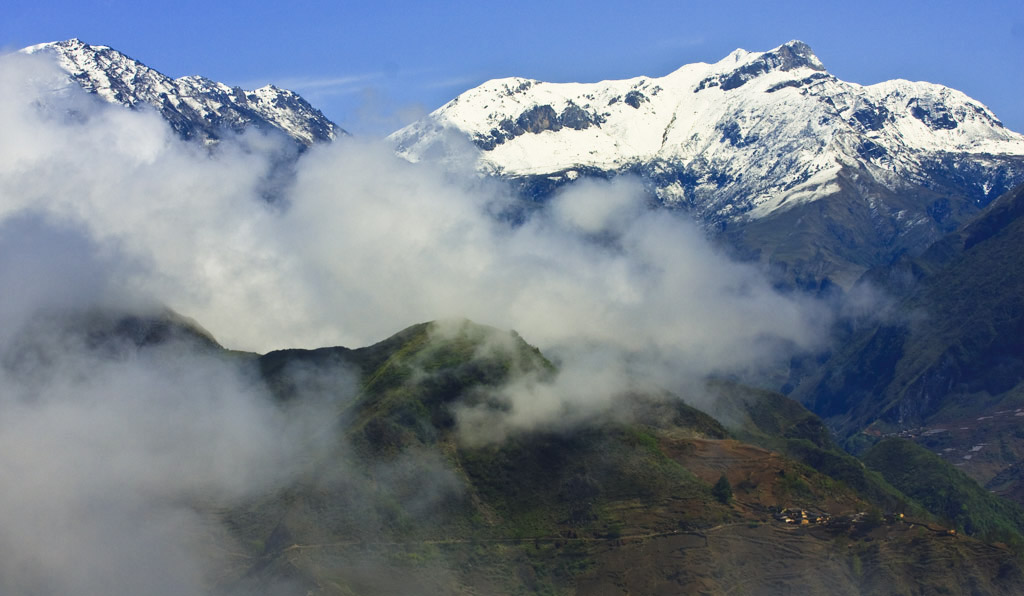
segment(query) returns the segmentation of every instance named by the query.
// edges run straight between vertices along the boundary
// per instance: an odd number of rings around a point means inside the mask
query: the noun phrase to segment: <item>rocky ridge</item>
[[[52,54],[74,82],[108,102],[120,104],[135,109],[151,106],[161,114],[181,137],[215,144],[227,132],[237,133],[250,127],[271,131],[280,131],[295,141],[301,148],[332,140],[347,133],[328,119],[296,93],[270,85],[248,91],[199,76],[189,76],[173,79],[110,47],[89,45],[77,39],[34,45],[21,51],[28,54]]]

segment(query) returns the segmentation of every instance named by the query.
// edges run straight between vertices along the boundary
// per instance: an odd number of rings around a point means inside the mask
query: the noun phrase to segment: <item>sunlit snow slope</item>
[[[632,172],[644,175],[663,204],[691,208],[707,222],[756,218],[839,192],[841,170],[854,168],[885,188],[896,191],[925,183],[938,184],[966,168],[978,172],[952,184],[980,205],[993,199],[1021,178],[1024,136],[1006,129],[987,107],[958,91],[935,84],[898,80],[867,86],[841,81],[829,73],[805,43],[792,41],[767,52],[737,50],[715,64],[689,64],[665,76],[593,83],[549,83],[519,78],[496,79],[464,93],[423,119],[391,135],[402,155],[414,161],[442,153],[452,136],[468,138],[479,150],[478,165],[482,171],[521,180],[528,191],[538,196],[580,176]]]

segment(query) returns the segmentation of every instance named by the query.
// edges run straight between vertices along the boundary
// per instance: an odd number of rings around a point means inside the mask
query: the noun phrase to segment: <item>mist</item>
[[[0,474],[5,480],[0,502],[0,551],[0,592],[33,594],[85,594],[140,593],[164,595],[193,595],[211,592],[229,560],[230,544],[215,512],[284,486],[301,474],[303,461],[327,445],[313,432],[321,426],[326,404],[315,396],[298,396],[288,408],[274,401],[249,366],[220,352],[200,331],[172,333],[144,346],[131,330],[169,316],[153,298],[125,289],[119,280],[136,266],[98,248],[76,227],[33,212],[8,218],[0,227],[0,287],[4,288],[0,325]]]
[[[456,316],[516,331],[557,361],[596,350],[616,357],[620,369],[673,386],[692,378],[750,370],[795,350],[817,348],[823,341],[829,310],[806,298],[776,293],[757,267],[730,261],[684,215],[648,207],[640,182],[629,178],[573,184],[516,226],[493,216],[515,201],[507,188],[472,176],[473,146],[439,155],[436,162],[411,164],[401,160],[385,142],[346,138],[313,148],[298,160],[294,179],[269,203],[262,193],[285,139],[253,132],[224,140],[212,150],[179,140],[155,112],[110,106],[72,86],[44,56],[8,55],[2,60],[0,95],[0,222],[28,210],[78,226],[99,251],[133,264],[115,276],[123,290],[156,298],[164,305],[197,320],[228,348],[262,352],[283,347],[365,346],[413,323]]]
[[[0,469],[8,480],[0,504],[5,592],[197,594],[209,590],[211,545],[195,541],[217,531],[194,504],[198,501],[230,504],[286,484],[310,445],[319,399],[302,414],[279,407],[245,367],[183,339],[144,349],[128,345],[101,352],[67,329],[67,313],[154,313],[165,307],[194,319],[228,349],[260,352],[283,348],[370,345],[413,323],[456,317],[515,331],[557,363],[562,373],[552,383],[522,378],[499,390],[504,412],[462,411],[458,418],[467,439],[484,423],[494,436],[601,415],[628,391],[651,385],[676,390],[711,374],[736,374],[778,361],[793,351],[815,349],[825,341],[830,309],[807,298],[777,293],[755,266],[729,261],[683,215],[650,208],[637,179],[575,183],[515,225],[493,215],[515,204],[507,187],[475,178],[469,161],[448,153],[436,163],[411,164],[397,157],[385,142],[347,138],[308,150],[296,163],[294,177],[268,202],[265,183],[289,140],[253,131],[208,148],[179,140],[155,112],[108,105],[78,89],[44,56],[0,56],[0,163],[0,353],[5,363],[0,378]]]

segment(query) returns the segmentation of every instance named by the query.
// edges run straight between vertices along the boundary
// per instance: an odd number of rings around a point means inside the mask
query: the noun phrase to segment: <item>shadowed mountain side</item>
[[[872,272],[868,277],[901,297],[892,317],[857,333],[824,364],[817,379],[799,387],[794,396],[820,414],[846,439],[868,427],[881,434],[943,422],[948,424],[1019,405],[1024,374],[1024,265],[1019,257],[1024,235],[1024,187],[1019,187],[998,199],[978,218],[936,244],[918,258],[905,260],[891,268]]]
[[[837,192],[826,200],[801,203],[768,217],[726,227],[719,235],[737,256],[761,261],[780,285],[815,293],[824,292],[835,286],[848,289],[870,270],[886,266],[899,255],[915,255],[980,212],[977,203],[966,196],[924,188],[891,190],[879,185],[868,188],[858,172],[845,167],[837,177]],[[915,212],[917,225],[909,226],[904,220]],[[941,210],[934,218],[925,212]]]

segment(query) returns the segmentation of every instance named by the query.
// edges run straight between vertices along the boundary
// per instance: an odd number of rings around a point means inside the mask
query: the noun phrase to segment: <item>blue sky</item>
[[[7,0],[0,23],[0,48],[11,50],[37,43],[73,37],[115,48],[170,76],[196,74],[249,88],[271,83],[298,91],[343,127],[362,134],[384,134],[487,79],[514,75],[552,81],[582,81],[663,75],[688,62],[714,62],[739,46],[752,51],[767,50],[793,38],[807,42],[832,73],[845,80],[868,84],[894,78],[931,81],[957,88],[989,106],[1012,129],[1024,132],[1024,2],[865,1],[847,2],[615,2],[595,0],[589,2],[529,1],[511,3],[386,1],[260,3],[231,1],[146,3],[111,0],[88,2]]]

